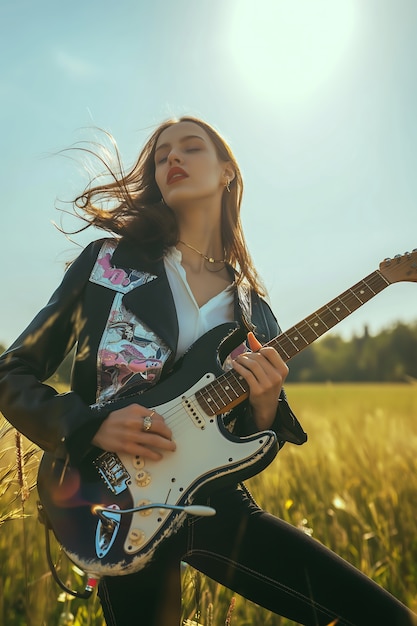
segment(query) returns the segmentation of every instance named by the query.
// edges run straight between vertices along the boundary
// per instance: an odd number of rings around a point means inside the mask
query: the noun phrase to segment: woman
[[[274,348],[260,346],[280,332],[266,301],[246,247],[239,216],[242,188],[241,172],[228,146],[211,126],[193,117],[164,122],[152,135],[129,174],[116,176],[112,183],[89,188],[75,201],[89,224],[110,232],[112,237],[91,243],[72,264],[51,300],[0,360],[0,408],[14,426],[47,451],[76,465],[88,454],[92,447],[157,463],[180,447],[181,435],[175,435],[164,416],[136,402],[112,410],[112,400],[158,386],[197,338],[219,324],[238,322],[228,363],[246,382],[249,398],[225,415],[225,420],[238,436],[273,428],[281,447],[285,441],[301,445],[307,438],[288,406],[282,387],[289,369]],[[103,577],[98,587],[107,626],[134,624],[175,626],[180,620],[180,563],[182,559],[207,575],[266,608],[302,624],[323,625],[335,620],[340,625],[383,624],[407,626],[416,622],[414,616],[392,596],[306,534],[261,510],[242,485],[220,485],[201,501],[217,510],[214,517],[188,517],[179,529],[160,544],[144,568],[133,574]],[[77,348],[70,393],[61,395],[44,383],[75,344]]]

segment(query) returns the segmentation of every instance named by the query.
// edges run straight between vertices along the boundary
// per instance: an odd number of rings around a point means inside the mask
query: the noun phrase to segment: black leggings
[[[169,622],[179,624],[181,612],[180,561],[184,561],[226,587],[275,613],[286,617],[297,623],[312,626],[324,626],[337,619],[337,626],[409,626],[417,624],[417,617],[391,595],[359,571],[302,531],[260,509],[243,489],[226,490],[211,497],[207,502],[217,510],[216,516],[207,518],[189,518],[177,534],[166,540],[158,550],[154,559],[145,569],[129,576],[107,577],[100,582],[99,593],[107,626],[164,626],[167,622],[163,615],[176,615]]]

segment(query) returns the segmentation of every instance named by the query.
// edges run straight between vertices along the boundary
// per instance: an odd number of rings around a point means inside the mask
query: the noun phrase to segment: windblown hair
[[[179,240],[178,228],[174,212],[164,203],[155,180],[155,149],[160,134],[166,129],[179,122],[191,122],[200,126],[208,135],[213,143],[220,161],[231,163],[235,172],[235,177],[230,183],[230,192],[226,191],[222,195],[221,227],[225,259],[236,270],[236,279],[239,283],[245,279],[258,294],[264,294],[264,290],[253,263],[245,241],[240,216],[240,211],[243,189],[243,182],[240,170],[231,149],[215,129],[205,122],[197,118],[186,116],[165,121],[154,131],[145,144],[136,162],[129,171],[124,172],[119,152],[111,135],[105,133],[112,143],[116,155],[117,169],[113,167],[105,158],[93,150],[81,148],[100,160],[111,180],[102,184],[94,184],[98,180],[93,178],[82,194],[74,199],[74,209],[78,217],[82,218],[86,224],[82,230],[92,226],[136,242],[144,263],[148,264],[160,259],[168,248],[175,245]]]

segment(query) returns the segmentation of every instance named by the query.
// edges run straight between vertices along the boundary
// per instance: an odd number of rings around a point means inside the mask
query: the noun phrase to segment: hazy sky
[[[51,224],[61,218],[56,208],[57,198],[69,199],[82,190],[87,180],[81,164],[56,154],[80,140],[96,140],[95,126],[113,132],[126,163],[130,164],[157,123],[171,116],[191,114],[205,118],[228,139],[241,166],[246,186],[243,208],[243,220],[251,252],[269,290],[271,301],[284,331],[376,269],[383,259],[417,248],[417,0],[118,0],[74,0],[70,3],[47,0],[2,0],[0,7],[0,89],[2,208],[0,343],[9,344],[26,325],[60,282],[65,262],[78,252]],[[367,323],[373,333],[399,320],[417,320],[417,284],[401,283],[391,286],[334,329],[341,334],[361,333]],[[91,231],[77,240],[83,244],[100,235]]]

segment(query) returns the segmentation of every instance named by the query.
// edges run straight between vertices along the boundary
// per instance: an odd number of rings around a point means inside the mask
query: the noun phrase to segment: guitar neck
[[[390,284],[378,270],[377,270],[350,288],[308,317],[266,344],[275,348],[282,358],[286,362],[327,332],[379,293]]]
[[[391,283],[377,270],[372,273],[306,318],[264,345],[274,347],[286,363],[294,356],[299,353],[383,290]],[[196,399],[206,414],[213,415],[224,413],[240,403],[248,397],[248,386],[245,380],[237,374],[235,370],[230,370],[207,385],[196,393]]]

